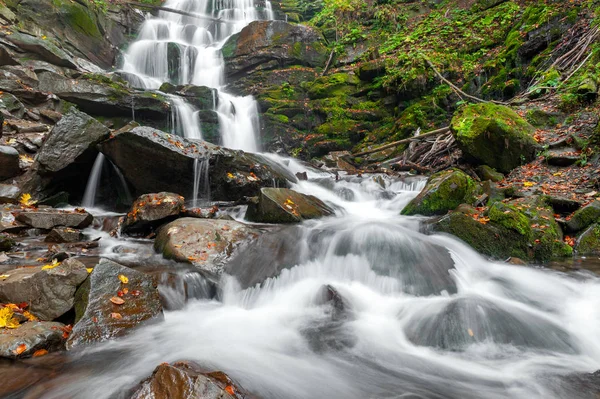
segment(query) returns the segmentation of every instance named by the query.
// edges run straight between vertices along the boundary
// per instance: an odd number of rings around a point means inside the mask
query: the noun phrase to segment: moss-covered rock
[[[575,247],[575,250],[578,255],[600,255],[600,224],[595,223],[582,233],[577,239],[577,243]]]
[[[567,232],[572,233],[581,231],[600,219],[600,201],[594,201],[586,206],[576,211],[572,216],[567,222],[565,227]]]
[[[539,147],[532,136],[536,129],[510,108],[494,104],[484,103],[466,106],[459,110],[452,119],[451,128],[454,136],[465,157],[473,162],[490,166],[501,172],[506,173],[526,162],[533,160]]]
[[[351,95],[356,92],[356,87],[360,84],[360,80],[356,75],[345,73],[337,73],[327,76],[321,77],[312,82],[308,86],[308,94],[311,99],[318,99],[334,97],[341,97]]]
[[[477,168],[477,173],[479,177],[480,177],[482,181],[485,181],[489,180],[493,182],[498,182],[504,179],[504,175],[503,174],[498,172],[494,169],[486,165],[482,165]]]
[[[452,169],[437,173],[430,178],[426,186],[417,197],[412,200],[402,211],[402,215],[422,215],[427,216],[438,215],[442,215],[455,208],[463,203],[474,203],[476,193],[481,189],[474,180],[465,173],[456,169]]]

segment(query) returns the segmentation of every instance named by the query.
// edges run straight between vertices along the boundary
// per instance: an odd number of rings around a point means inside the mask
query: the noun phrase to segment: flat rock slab
[[[10,120],[6,122],[8,126],[19,133],[42,133],[46,132],[50,130],[49,126],[41,123],[38,123],[25,120]]]
[[[318,218],[334,214],[333,210],[319,199],[313,196],[302,194],[292,190],[283,188],[262,188],[259,195],[256,203],[249,205],[246,217],[249,221],[264,223],[296,223],[308,219]]]
[[[259,236],[259,231],[251,227],[239,222],[227,220],[214,219],[180,218],[164,226],[160,229],[155,242],[155,249],[160,252],[167,258],[183,262],[188,262],[203,270],[218,274],[221,272],[224,264],[241,244]]]
[[[42,270],[42,266],[16,269],[8,271],[2,274],[6,277],[0,280],[0,302],[11,303],[20,303],[25,302],[29,304],[29,311],[42,320],[53,320],[69,311],[73,307],[75,293],[78,286],[86,279],[88,274],[85,265],[73,258],[69,258],[59,265],[51,269]]]
[[[69,227],[56,227],[49,232],[44,241],[46,242],[59,243],[67,243],[78,242],[82,240],[84,236],[80,230]]]
[[[33,355],[36,351],[44,349],[50,352],[62,348],[65,340],[63,337],[65,325],[57,322],[30,321],[25,323],[14,329],[0,329],[0,357],[13,359],[29,357]]]
[[[102,259],[92,272],[89,277],[77,292],[75,308],[77,321],[67,343],[67,350],[84,345],[104,341],[124,335],[133,328],[150,321],[162,319],[162,308],[156,283],[152,276],[126,267],[106,259]]]
[[[34,228],[49,230],[55,227],[61,226],[75,228],[79,229],[87,227],[93,222],[93,216],[89,213],[85,211],[66,211],[51,209],[47,210],[24,211],[17,213],[15,217],[17,221],[24,223]]]
[[[177,194],[164,192],[153,194],[146,194],[139,197],[134,203],[123,224],[122,229],[123,232],[131,232],[133,233],[143,231],[163,224],[177,217],[185,208],[185,201],[183,197]]]

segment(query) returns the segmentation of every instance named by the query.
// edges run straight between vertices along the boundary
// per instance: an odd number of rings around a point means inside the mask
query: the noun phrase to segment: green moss
[[[526,239],[530,239],[532,233],[529,220],[523,213],[514,206],[498,202],[493,205],[489,210],[488,214],[489,220],[509,229],[516,231]]]
[[[65,3],[60,6],[60,11],[65,14],[66,19],[71,26],[76,30],[88,36],[95,38],[102,38],[102,35],[96,23],[96,19],[91,16],[93,12],[92,10],[77,3]]]
[[[460,170],[454,169],[438,172],[430,178],[426,186],[418,196],[414,199],[402,210],[401,214],[406,215],[422,215],[427,216],[438,215],[442,215],[464,203],[470,204],[474,202],[476,195],[480,189],[476,182],[469,176]]]
[[[353,94],[360,83],[359,78],[352,74],[342,73],[338,73],[322,77],[321,77],[306,85],[310,99],[318,99],[334,97],[344,97]]]
[[[596,255],[600,254],[600,224],[595,224],[588,229],[578,237],[577,242],[576,250],[579,255]]]

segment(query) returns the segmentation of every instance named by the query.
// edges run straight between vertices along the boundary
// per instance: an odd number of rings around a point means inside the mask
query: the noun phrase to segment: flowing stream
[[[381,176],[344,176],[338,181],[331,173],[310,169],[296,161],[271,154],[266,155],[295,173],[307,171],[309,180],[297,183],[293,189],[321,198],[336,208],[336,216],[268,231],[234,258],[220,282],[221,290],[216,297],[197,274],[185,275],[191,280],[198,279],[193,300],[184,305],[176,289],[171,288],[167,296],[181,309],[166,312],[164,322],[142,328],[122,339],[94,346],[71,355],[76,366],[41,396],[48,398],[103,398],[126,397],[126,391],[150,374],[159,363],[193,359],[206,367],[224,371],[245,388],[262,398],[345,398],[586,398],[586,392],[571,390],[562,377],[575,373],[590,373],[600,368],[600,281],[595,275],[583,273],[566,274],[540,268],[515,266],[488,261],[453,237],[420,233],[426,220],[400,216],[400,211],[424,187],[425,179]],[[131,46],[123,69],[137,76],[140,86],[153,89],[174,78],[169,69],[169,47],[174,43],[181,59],[176,83],[205,84],[218,90],[223,143],[227,146],[256,151],[256,104],[251,97],[236,97],[223,92],[223,63],[219,48],[227,37],[253,20],[273,18],[269,3],[257,10],[252,0],[169,0],[164,6],[224,19],[226,24],[165,13],[145,23],[138,41]],[[187,137],[201,138],[201,131],[190,105],[177,99],[175,118]],[[119,261],[121,256],[113,250],[124,241],[106,237],[102,241],[104,255]],[[198,161],[195,193],[205,190],[204,164]],[[261,277],[265,270],[271,270],[269,279]]]

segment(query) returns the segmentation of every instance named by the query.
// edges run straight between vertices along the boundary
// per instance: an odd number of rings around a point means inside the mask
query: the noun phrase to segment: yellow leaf
[[[90,273],[93,271],[93,268],[86,268],[86,270],[89,274]]]
[[[535,185],[535,183],[531,182],[524,182],[523,185],[525,187],[531,187]]]
[[[19,321],[15,318],[13,317],[14,315],[13,311],[9,308],[7,307],[3,307],[5,308],[0,309],[0,328],[18,328],[19,326]]]
[[[228,178],[233,179],[234,177],[235,176],[231,173],[227,173]]]
[[[31,195],[27,193],[23,193],[20,198],[20,202],[22,205],[29,206],[33,205],[37,202],[31,200]]]
[[[9,278],[10,276],[11,275],[3,274],[1,275],[0,276],[0,280],[4,280]]]
[[[57,259],[54,259],[51,264],[47,264],[42,267],[42,270],[47,270],[52,269],[60,265],[60,261],[59,263]]]
[[[118,279],[122,282],[120,283],[127,284],[129,280],[125,275],[124,275],[120,274],[118,277]]]

